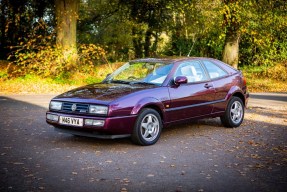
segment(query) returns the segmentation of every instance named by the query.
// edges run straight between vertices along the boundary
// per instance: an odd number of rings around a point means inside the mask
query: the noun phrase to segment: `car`
[[[163,128],[181,122],[187,122],[193,119],[209,118],[220,117],[222,124],[226,127],[232,128],[240,126],[242,123],[249,96],[247,89],[246,80],[241,71],[234,68],[216,59],[199,57],[180,57],[176,58],[148,58],[132,60],[126,63],[109,75],[100,83],[88,85],[74,89],[57,96],[50,101],[49,108],[46,114],[46,122],[54,126],[56,130],[78,136],[83,136],[101,138],[115,138],[130,137],[135,144],[146,146],[155,144],[159,139]]]

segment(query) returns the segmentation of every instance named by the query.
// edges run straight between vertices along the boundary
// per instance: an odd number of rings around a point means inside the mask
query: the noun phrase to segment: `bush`
[[[105,50],[100,47],[93,44],[81,44],[76,51],[73,52],[65,50],[58,46],[52,45],[52,36],[42,37],[40,34],[39,36],[32,38],[26,43],[22,42],[20,48],[13,52],[9,55],[8,59],[11,63],[10,75],[22,76],[28,74],[32,74],[39,75],[45,77],[54,77],[63,76],[66,72],[73,71],[87,72],[91,71],[94,67],[100,63],[106,62],[105,55],[106,55]]]
[[[279,63],[274,66],[275,67],[270,67],[266,70],[265,70],[263,75],[265,75],[267,77],[278,80],[286,82],[287,80],[287,62],[285,63]]]
[[[243,68],[242,69],[249,79],[250,78],[256,77],[261,78],[267,78],[280,81],[286,82],[287,80],[287,62],[283,62],[285,63],[277,63],[272,65],[274,66],[247,66]]]

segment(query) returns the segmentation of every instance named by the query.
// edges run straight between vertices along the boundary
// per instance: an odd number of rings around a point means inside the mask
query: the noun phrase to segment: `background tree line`
[[[53,1],[47,0],[0,0],[0,55],[2,59],[9,59],[20,65],[25,69],[33,70],[40,74],[53,75],[57,72],[71,70],[80,66],[88,71],[92,67],[100,63],[112,62],[144,57],[167,56],[200,56],[218,58],[236,67],[241,66],[271,66],[277,63],[286,63],[287,57],[287,4],[285,0],[158,0],[57,0]]]

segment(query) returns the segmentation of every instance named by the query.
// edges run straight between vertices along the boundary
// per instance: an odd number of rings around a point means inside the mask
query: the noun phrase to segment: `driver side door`
[[[169,88],[168,87],[171,101],[170,106],[167,110],[168,119],[172,122],[203,116],[211,113],[213,108],[212,101],[214,101],[215,95],[215,91],[213,85],[205,71],[200,61],[185,61],[180,64],[175,72],[174,77],[183,76],[187,77],[188,82],[186,84],[182,84],[178,86],[172,84]]]

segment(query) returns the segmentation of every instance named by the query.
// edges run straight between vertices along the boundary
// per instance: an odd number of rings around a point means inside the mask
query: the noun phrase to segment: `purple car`
[[[246,81],[241,72],[218,60],[207,58],[192,58],[178,58],[156,59],[152,58],[133,60],[125,64],[114,72],[106,77],[101,83],[89,85],[74,89],[58,96],[52,99],[49,106],[49,110],[46,115],[46,122],[54,126],[56,130],[69,133],[75,135],[103,138],[118,138],[131,136],[133,142],[140,145],[150,145],[154,144],[158,141],[163,127],[176,123],[189,120],[210,117],[220,117],[222,124],[226,127],[237,127],[241,125],[244,117],[244,110],[248,100],[249,95],[247,91]]]

